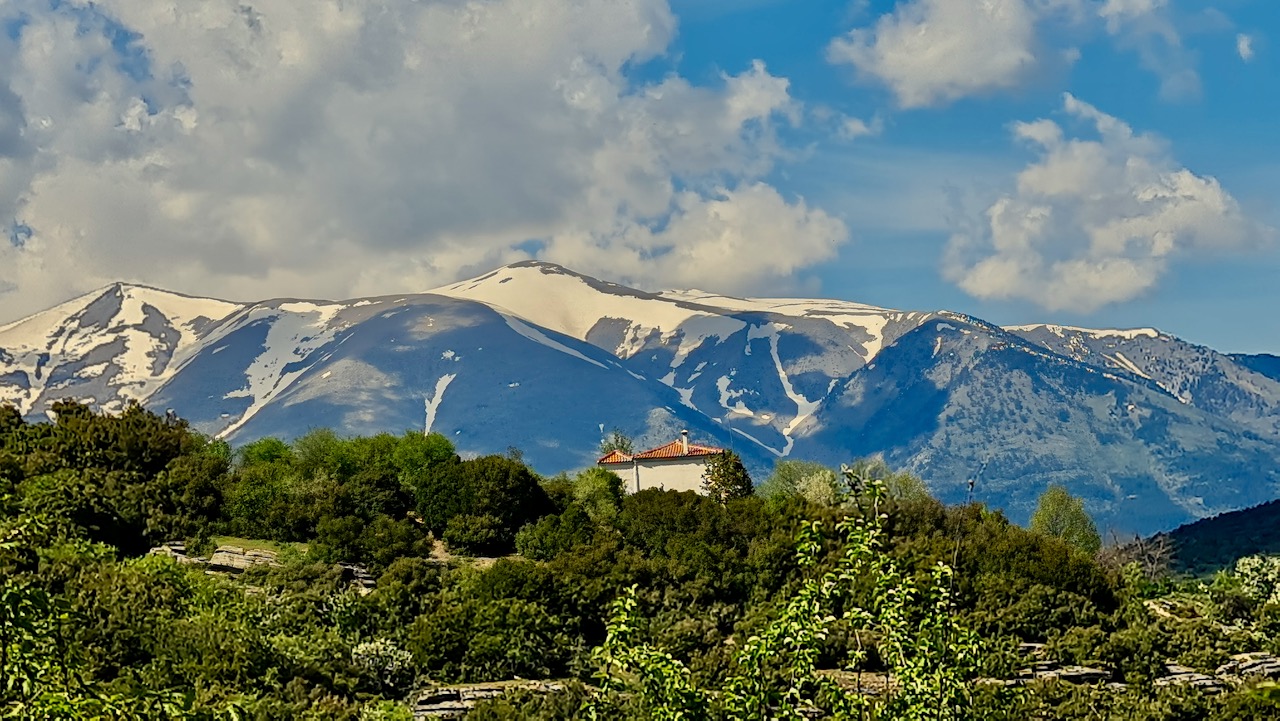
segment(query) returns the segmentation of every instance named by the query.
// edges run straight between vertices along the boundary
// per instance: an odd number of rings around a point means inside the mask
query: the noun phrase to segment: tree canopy
[[[1040,497],[1031,518],[1030,529],[1034,532],[1061,539],[1076,548],[1090,554],[1098,552],[1101,547],[1101,537],[1092,519],[1084,509],[1082,499],[1072,496],[1064,487],[1052,485]]]
[[[754,491],[753,483],[740,457],[734,451],[724,451],[711,457],[704,471],[702,488],[706,494],[722,503],[732,499],[743,498],[752,495]]]

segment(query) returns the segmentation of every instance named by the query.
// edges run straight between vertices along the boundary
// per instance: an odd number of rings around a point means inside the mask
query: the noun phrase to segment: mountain
[[[601,281],[552,264],[525,261],[425,293],[340,301],[278,299],[248,304],[193,298],[139,286],[116,284],[0,329],[0,397],[34,418],[62,396],[89,399],[108,411],[135,399],[156,410],[173,409],[203,431],[237,443],[268,435],[293,437],[321,425],[356,434],[424,427],[447,434],[464,453],[492,453],[516,446],[544,473],[592,464],[600,437],[615,426],[645,445],[664,443],[685,427],[698,441],[735,448],[759,477],[779,458],[806,458],[834,465],[874,453],[921,475],[945,501],[974,496],[1025,522],[1044,487],[1057,482],[1083,497],[1103,530],[1146,533],[1280,497],[1280,382],[1263,356],[1230,356],[1148,329],[1112,332],[1047,325],[1001,328],[961,313],[894,310],[836,300],[738,298],[693,290],[649,293]]]
[[[130,399],[144,402],[194,353],[204,347],[201,342],[211,325],[239,308],[236,304],[212,299],[195,298],[143,286],[117,283],[21,320],[0,327],[0,402],[11,403],[26,415],[42,412],[49,404],[67,396],[89,401],[108,411],[119,411]]]
[[[1209,575],[1219,570],[1230,568],[1241,557],[1260,554],[1269,555],[1280,554],[1280,499],[1252,507],[1209,517],[1181,526],[1166,535],[1172,545],[1171,565],[1174,570],[1199,576]]]

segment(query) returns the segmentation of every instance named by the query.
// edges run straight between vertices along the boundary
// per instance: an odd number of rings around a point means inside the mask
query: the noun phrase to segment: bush
[[[505,530],[500,519],[492,515],[476,515],[465,514],[453,516],[449,520],[442,539],[448,544],[451,550],[472,555],[499,555],[507,549],[504,540]]]

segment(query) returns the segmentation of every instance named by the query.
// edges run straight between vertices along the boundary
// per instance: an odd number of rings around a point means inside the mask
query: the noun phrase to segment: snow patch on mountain
[[[456,373],[442,375],[437,381],[431,397],[424,397],[425,417],[424,433],[428,434],[432,432],[440,405],[443,400],[445,392],[451,382],[457,377]],[[519,383],[508,384],[509,387],[518,387]]]
[[[143,400],[173,374],[187,356],[200,346],[200,335],[205,328],[242,307],[225,301],[192,297],[141,286],[117,283],[81,296],[50,309],[0,327],[0,397],[14,403],[24,415],[36,411],[36,405],[64,395],[99,397],[103,410],[120,410],[128,400]]]
[[[245,372],[246,384],[241,388],[227,393],[224,398],[247,398],[250,402],[246,410],[218,434],[219,438],[229,437],[290,386],[316,361],[311,354],[329,344],[346,325],[330,323],[347,306],[342,304],[321,304],[299,301],[282,303],[277,306],[256,307],[219,329],[219,337],[254,323],[268,323],[269,327],[262,352],[255,357]]]
[[[501,313],[502,317],[509,327],[520,335],[544,346],[602,368],[608,368],[603,364],[591,358],[552,339],[543,333],[526,324],[506,313]]]
[[[1114,329],[1093,329],[1070,326],[1049,324],[1032,324],[1028,325],[1004,326],[1005,330],[1013,332],[1030,332],[1043,330],[1063,338],[1070,334],[1080,334],[1095,338],[1119,338],[1129,340],[1142,337],[1157,338],[1161,336],[1161,332],[1154,328]]]

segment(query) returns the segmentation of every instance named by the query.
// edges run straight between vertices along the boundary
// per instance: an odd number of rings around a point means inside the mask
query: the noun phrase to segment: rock
[[[434,688],[423,691],[414,704],[413,713],[415,719],[452,719],[461,718],[480,701],[499,697],[508,692],[518,690],[527,690],[542,694],[556,693],[565,690],[561,683],[546,681],[516,681]]]
[[[1062,666],[1054,661],[1046,659],[1034,662],[1028,667],[1020,670],[1014,679],[1010,679],[1008,685],[1022,684],[1032,680],[1056,680],[1076,684],[1091,684],[1110,681],[1112,673],[1105,669],[1074,665]]]
[[[188,563],[192,564],[203,565],[207,563],[207,559],[200,557],[191,557],[187,555],[187,550],[183,542],[167,542],[156,547],[150,548],[147,555],[164,555],[173,558],[180,563]]]
[[[236,546],[219,546],[209,559],[209,566],[210,570],[238,574],[252,566],[259,565],[281,566],[274,552],[257,549],[246,550]]]
[[[1209,693],[1216,693],[1226,690],[1226,686],[1223,681],[1215,676],[1202,673],[1188,667],[1172,664],[1166,664],[1166,675],[1155,680],[1154,684],[1158,686],[1184,685],[1200,689]]]
[[[1046,645],[1041,643],[1020,643],[1016,650],[1019,656],[1026,658],[1042,658],[1045,654]]]
[[[1035,674],[1036,679],[1055,679],[1075,684],[1090,684],[1109,681],[1112,675],[1110,671],[1097,668],[1071,665],[1055,669],[1046,670]]]
[[[370,574],[366,568],[358,564],[346,563],[339,563],[338,566],[343,569],[342,580],[356,586],[362,595],[369,594],[376,586],[376,579]]]
[[[1240,678],[1251,677],[1262,677],[1272,679],[1280,679],[1280,658],[1265,652],[1250,652],[1231,656],[1229,661],[1221,666],[1216,671],[1216,675]]]

